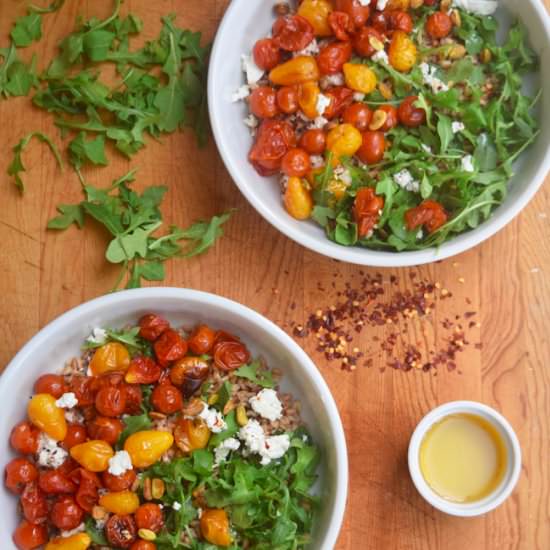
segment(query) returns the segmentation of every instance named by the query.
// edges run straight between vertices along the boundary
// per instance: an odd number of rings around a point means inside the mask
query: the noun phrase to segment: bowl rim
[[[331,258],[353,264],[376,267],[405,267],[425,264],[446,259],[471,249],[484,242],[509,224],[528,204],[543,184],[550,170],[550,143],[547,148],[534,176],[529,184],[513,202],[503,203],[499,208],[507,207],[496,219],[494,215],[477,228],[457,236],[436,248],[430,248],[418,251],[397,252],[377,251],[355,246],[348,247],[331,242],[323,233],[322,239],[310,235],[294,227],[288,219],[283,219],[279,216],[252,193],[249,193],[245,183],[246,177],[239,168],[237,160],[232,157],[225,146],[223,127],[223,111],[227,107],[222,100],[223,94],[220,88],[221,83],[216,76],[218,66],[226,62],[227,55],[224,49],[224,40],[227,36],[233,14],[243,10],[250,0],[232,0],[217,31],[211,54],[208,76],[208,105],[211,125],[218,150],[231,177],[246,199],[263,218],[279,231],[295,242],[310,250]],[[550,15],[540,0],[528,0],[533,7],[543,27],[547,42],[550,44]]]
[[[493,510],[502,504],[511,494],[515,488],[520,476],[522,464],[522,454],[518,438],[513,428],[506,418],[492,407],[477,401],[461,400],[445,403],[433,409],[423,417],[416,427],[411,437],[408,449],[408,468],[413,483],[420,494],[427,502],[435,508],[447,514],[460,517],[471,517],[483,515]],[[452,502],[444,499],[440,496],[429,486],[421,472],[419,455],[422,442],[428,431],[437,423],[451,415],[464,413],[481,416],[496,427],[505,440],[508,452],[508,471],[499,486],[489,495],[480,501],[464,504]]]
[[[20,350],[9,363],[0,377],[0,394],[8,389],[13,376],[20,376],[21,371],[20,367],[33,356],[45,341],[65,326],[78,320],[80,316],[123,305],[129,302],[138,302],[144,298],[169,298],[194,303],[208,304],[221,308],[258,326],[270,334],[294,356],[316,391],[320,393],[320,398],[330,420],[330,430],[336,454],[334,506],[322,545],[323,550],[332,550],[335,546],[343,521],[348,490],[348,457],[346,440],[341,418],[332,394],[320,372],[309,356],[289,335],[267,318],[250,308],[237,302],[215,294],[185,288],[167,287],[148,287],[122,291],[90,300],[67,311],[50,322],[36,333]]]

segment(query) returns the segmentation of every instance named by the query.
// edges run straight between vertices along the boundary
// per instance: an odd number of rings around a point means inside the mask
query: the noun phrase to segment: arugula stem
[[[118,289],[124,277],[128,271],[128,261],[126,260],[123,265],[115,283],[113,287],[110,292],[116,292]]]
[[[98,30],[107,26],[117,18],[121,7],[122,0],[115,0],[115,7],[113,12],[110,17],[106,19],[97,25],[92,27],[84,34],[88,34],[91,32]]]

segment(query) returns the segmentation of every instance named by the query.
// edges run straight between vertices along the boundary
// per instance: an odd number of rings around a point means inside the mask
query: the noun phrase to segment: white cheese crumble
[[[107,515],[105,518],[97,519],[95,520],[95,524],[98,529],[103,529],[105,525],[108,518]]]
[[[319,117],[322,117],[328,107],[330,106],[331,102],[331,98],[323,94],[319,94],[317,98],[316,105],[316,110]]]
[[[431,147],[425,144],[421,144],[422,149],[427,153],[430,154],[432,154],[432,150]]]
[[[251,112],[247,117],[243,119],[244,124],[248,127],[252,129],[258,128],[257,127],[259,123],[257,118]]]
[[[84,416],[77,410],[71,409],[69,410],[65,410],[65,418],[67,422],[74,424],[80,424],[84,422]]]
[[[320,86],[323,90],[332,86],[342,86],[345,82],[343,73],[337,73],[330,75],[325,75],[321,78],[320,82]]]
[[[320,116],[316,118],[308,125],[308,129],[323,129],[328,122],[329,121],[325,118],[321,116]]]
[[[261,426],[257,420],[249,420],[247,424],[240,429],[239,433],[239,437],[244,443],[249,453],[260,453],[265,441],[265,435]]]
[[[389,59],[388,55],[385,50],[380,50],[371,56],[372,61],[377,62],[375,63],[389,64]]]
[[[352,178],[350,173],[349,170],[341,165],[340,165],[335,168],[333,173],[336,178],[344,183],[348,186],[352,184]]]
[[[251,420],[239,430],[239,437],[245,444],[247,452],[261,455],[261,465],[267,465],[273,460],[281,458],[287,451],[290,446],[290,437],[286,434],[266,437],[264,431],[258,421]]]
[[[323,156],[319,155],[311,155],[310,158],[311,165],[314,169],[323,167],[325,165],[325,161]]]
[[[480,15],[492,15],[496,10],[498,6],[498,2],[495,0],[454,0],[453,5],[466,11]]]
[[[367,95],[361,92],[355,92],[353,96],[354,101],[361,102],[365,99],[366,96]]]
[[[466,155],[461,159],[461,163],[462,169],[465,172],[474,172],[475,168],[473,163],[473,159],[472,155]]]
[[[424,235],[423,236],[423,232],[422,228],[417,232],[416,237],[417,240],[421,240],[422,239]]]
[[[423,82],[431,87],[433,92],[436,93],[449,90],[448,86],[436,76],[437,68],[426,63],[421,63],[419,67],[421,71],[423,78]]]
[[[250,95],[250,87],[247,85],[242,85],[233,93],[231,98],[232,102],[238,102],[244,99]]]
[[[177,501],[172,504],[172,508],[176,511],[179,511],[182,507],[182,505],[178,502]]]
[[[246,75],[247,83],[248,85],[255,84],[264,76],[264,72],[261,68],[257,66],[252,56],[246,55],[241,55],[242,65],[242,70]]]
[[[458,121],[453,121],[451,127],[453,134],[455,134],[461,132],[465,129],[465,125],[462,122]]]
[[[78,405],[78,400],[74,392],[68,392],[63,394],[60,398],[56,400],[56,406],[60,408],[68,409],[72,409]]]
[[[315,56],[319,54],[320,48],[319,50],[319,45],[316,39],[313,39],[306,47],[301,50],[294,53],[293,55],[294,57],[303,56]]]
[[[281,435],[272,436],[265,438],[264,448],[260,454],[262,455],[261,465],[268,465],[271,461],[283,457],[290,447],[290,438],[286,433]]]
[[[272,389],[262,389],[257,395],[250,398],[249,402],[253,410],[260,415],[260,416],[273,422],[281,418],[283,409],[282,404],[277,395],[276,391]]]
[[[377,10],[382,11],[386,8],[386,6],[389,0],[377,0]],[[362,6],[366,6],[371,5],[369,4],[371,3],[366,0],[360,0],[360,2]]]
[[[110,458],[108,462],[109,465],[108,470],[109,473],[115,476],[119,476],[130,470],[133,468],[130,455],[126,450],[122,450],[116,452],[113,457]]]
[[[214,409],[210,408],[206,405],[203,409],[199,414],[198,417],[203,419],[207,425],[210,430],[214,433],[219,433],[227,429],[227,425],[224,419],[222,414]]]
[[[415,180],[411,173],[407,169],[403,169],[395,174],[393,176],[394,181],[402,188],[415,193],[419,192],[420,186],[419,181]]]
[[[215,459],[215,464],[217,465],[222,462],[226,460],[230,452],[238,450],[240,447],[240,442],[235,438],[228,438],[219,445],[214,449]]]
[[[79,533],[85,531],[85,525],[86,524],[82,523],[79,525],[71,530],[62,530],[60,534],[62,538],[67,538]]]
[[[46,467],[55,468],[53,469],[60,467],[64,462],[68,456],[68,453],[63,448],[59,447],[56,441],[45,433],[41,433],[39,437],[39,445],[37,453],[39,465]]]
[[[89,336],[86,341],[93,344],[97,344],[100,345],[106,342],[107,338],[107,332],[105,329],[99,328],[94,328]]]

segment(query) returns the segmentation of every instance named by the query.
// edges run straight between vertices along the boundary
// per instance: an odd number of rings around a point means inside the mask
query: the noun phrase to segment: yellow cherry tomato
[[[290,177],[288,180],[287,187],[284,196],[284,202],[287,212],[294,218],[298,220],[304,220],[310,218],[313,208],[313,200],[310,192],[304,185],[302,181],[299,177]]]
[[[329,182],[327,186],[327,190],[333,195],[336,200],[339,200],[343,198],[347,189],[348,185],[344,182],[342,180],[338,180],[334,179]]]
[[[299,87],[299,92],[298,101],[301,109],[308,118],[313,119],[319,116],[317,109],[317,103],[320,93],[320,88],[316,82],[306,82]]]
[[[341,156],[352,156],[358,151],[362,144],[362,136],[358,129],[352,125],[347,123],[344,123],[337,126],[330,131],[327,137],[327,148],[333,155],[333,163],[338,163]]]
[[[109,459],[114,456],[114,452],[111,446],[106,442],[102,440],[92,440],[71,447],[70,452],[71,457],[86,469],[92,472],[101,472],[107,470],[109,465]]]
[[[389,61],[392,67],[401,72],[409,72],[415,64],[417,59],[417,49],[414,43],[404,31],[396,30],[393,34],[389,49]]]
[[[206,541],[219,546],[229,546],[232,542],[229,527],[229,522],[227,514],[224,509],[208,509],[203,511],[200,521],[200,526],[202,535]]]
[[[291,86],[297,84],[302,84],[309,81],[317,81],[320,77],[320,72],[315,58],[311,56],[298,56],[290,60],[275,67],[269,74],[269,78],[273,84],[284,86]]]
[[[193,420],[189,419],[180,419],[176,425],[174,432],[174,436],[175,442],[179,449],[185,453],[189,453],[197,449],[202,449],[206,447],[209,441],[211,435],[211,431],[203,420],[199,418]]]
[[[377,78],[374,72],[370,68],[365,65],[345,63],[343,69],[346,85],[353,90],[365,94],[369,94],[376,89],[377,82]]]
[[[113,372],[124,372],[129,368],[130,362],[130,354],[124,345],[118,342],[111,342],[100,347],[96,350],[90,362],[90,368],[94,376],[99,376],[106,373]]]
[[[80,533],[66,537],[62,537],[56,538],[48,542],[44,550],[85,550],[89,548],[92,542],[91,537],[86,533]]]
[[[131,491],[122,491],[118,492],[112,492],[102,495],[99,500],[99,505],[103,507],[109,512],[120,515],[127,515],[132,514],[140,507],[140,501],[138,495]]]
[[[316,36],[329,36],[333,34],[332,30],[329,24],[329,16],[333,10],[331,2],[324,0],[303,0],[298,9],[297,13],[308,21],[312,26]]]
[[[170,449],[174,442],[174,438],[172,434],[168,432],[150,430],[146,430],[135,433],[128,437],[124,444],[124,448],[130,455],[133,466],[137,468],[142,468],[149,467],[160,459],[164,453]]]
[[[51,394],[35,394],[29,402],[27,409],[27,413],[32,424],[45,432],[49,436],[56,441],[60,441],[64,440],[67,434],[67,425],[63,409],[56,405],[56,400]]]

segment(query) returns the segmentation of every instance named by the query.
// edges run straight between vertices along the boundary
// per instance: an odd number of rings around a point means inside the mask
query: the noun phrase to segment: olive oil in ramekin
[[[433,425],[425,435],[420,446],[420,469],[425,480],[434,492],[446,500],[458,503],[469,503],[481,500],[493,493],[502,481],[507,468],[507,450],[503,437],[492,423],[478,415],[462,413],[447,416]]]

